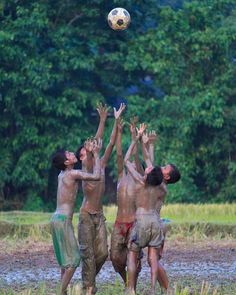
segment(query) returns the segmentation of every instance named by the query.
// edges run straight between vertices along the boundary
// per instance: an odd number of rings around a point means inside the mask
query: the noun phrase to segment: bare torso
[[[138,208],[142,208],[142,210],[145,214],[145,211],[154,210],[155,210],[158,202],[156,201],[158,200],[157,195],[157,191],[158,187],[156,186],[150,186],[145,184],[141,184],[136,182],[136,207]]]
[[[58,177],[58,181],[57,200],[57,204],[56,213],[60,214],[64,214],[72,218],[74,209],[76,197],[78,190],[78,181],[74,179],[71,175],[71,171],[69,170],[70,171],[65,170],[67,171],[61,171]]]
[[[159,216],[160,216],[160,212],[165,199],[165,197],[167,193],[167,187],[165,183],[163,182],[162,181],[161,185],[157,186],[157,194],[156,209]]]
[[[101,179],[98,181],[82,181],[83,196],[84,194],[83,200],[80,211],[85,211],[90,213],[93,214],[97,213],[102,212],[102,206],[101,199],[104,194],[105,188],[105,168],[101,168]]]
[[[136,185],[133,179],[129,173],[126,174],[124,170],[123,173],[122,177],[118,180],[117,191],[117,204],[118,208],[116,220],[120,222],[128,222],[126,223],[133,222],[135,219],[135,213],[136,209],[135,202],[135,189]]]

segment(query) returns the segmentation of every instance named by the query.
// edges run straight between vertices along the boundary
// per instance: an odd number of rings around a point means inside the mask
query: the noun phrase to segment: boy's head
[[[72,166],[78,161],[74,153],[72,152],[66,151],[62,149],[54,153],[54,154],[52,157],[52,162],[55,167],[60,170],[65,170],[68,166]]]
[[[167,184],[171,184],[175,183],[180,180],[181,176],[181,175],[177,167],[173,164],[168,164],[165,166],[161,167],[164,179]]]
[[[161,184],[163,180],[163,176],[161,167],[159,166],[154,166],[156,167],[150,166],[145,169],[145,176],[146,182],[147,184],[152,186],[156,186]]]

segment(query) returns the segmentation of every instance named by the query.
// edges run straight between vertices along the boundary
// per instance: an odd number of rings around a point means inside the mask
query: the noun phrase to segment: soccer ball
[[[129,25],[131,20],[129,12],[126,9],[122,8],[114,8],[109,12],[107,20],[110,27],[114,30],[125,30],[128,26]]]

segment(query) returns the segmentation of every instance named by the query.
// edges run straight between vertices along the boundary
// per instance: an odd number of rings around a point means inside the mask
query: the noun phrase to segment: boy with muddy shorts
[[[138,256],[142,248],[148,247],[148,261],[151,268],[151,289],[150,294],[155,294],[155,290],[157,278],[157,265],[158,257],[164,238],[159,218],[158,218],[156,209],[157,191],[157,187],[162,183],[163,175],[160,166],[153,167],[150,160],[143,175],[136,171],[129,159],[138,140],[141,138],[146,127],[144,124],[141,123],[136,140],[133,139],[125,157],[125,164],[129,172],[133,178],[136,184],[134,189],[136,193],[136,220],[131,233],[128,257],[128,294],[136,294],[135,281],[136,277]]]
[[[107,234],[101,199],[105,190],[105,168],[112,152],[113,147],[115,143],[117,130],[117,121],[125,108],[124,104],[121,105],[118,111],[114,110],[115,121],[111,136],[110,141],[101,160],[101,179],[97,182],[90,181],[86,182],[82,182],[83,192],[84,196],[80,211],[78,230],[78,234],[82,264],[82,272],[83,292],[87,295],[95,294],[97,290],[96,285],[96,276],[105,262],[108,256]],[[85,154],[83,148],[78,151],[77,155],[82,163],[82,171],[92,172],[94,165],[94,159]],[[99,126],[96,138],[99,138],[103,132],[104,122],[102,122]],[[99,106],[98,111],[101,116],[106,117],[107,110]]]
[[[87,142],[85,146],[92,146],[92,152],[95,160],[94,173],[88,173],[78,170],[73,169],[75,163],[78,161],[74,153],[63,150],[57,151],[52,158],[53,165],[61,171],[58,177],[57,204],[56,210],[51,220],[51,230],[55,255],[58,262],[61,268],[61,295],[65,295],[69,283],[74,273],[80,262],[80,256],[77,241],[74,235],[72,220],[76,197],[78,189],[78,180],[91,180],[98,181],[100,178],[100,160],[98,154],[101,147],[101,142]]]
[[[167,291],[169,283],[167,275],[164,268],[160,262],[161,257],[162,259],[165,238],[166,232],[166,227],[163,221],[160,217],[160,212],[166,196],[167,192],[167,185],[170,184],[176,183],[181,177],[180,173],[177,167],[173,164],[167,164],[166,166],[162,166],[161,168],[163,176],[163,182],[157,188],[157,196],[156,207],[157,215],[159,219],[164,236],[164,239],[159,252],[157,264],[157,279],[160,285],[161,289]],[[143,157],[145,162],[148,166],[150,158],[152,165],[154,162],[154,144],[157,138],[156,132],[154,130],[144,133],[142,137],[142,143]],[[147,156],[146,151],[148,154]]]
[[[117,195],[117,203],[118,209],[116,218],[111,237],[111,246],[110,257],[115,271],[119,273],[125,284],[126,287],[127,283],[127,277],[126,268],[127,264],[128,244],[132,227],[135,219],[135,214],[136,210],[135,203],[135,196],[133,187],[136,185],[133,179],[130,174],[125,171],[123,158],[121,138],[122,136],[123,122],[119,120],[118,126],[116,144],[117,162],[118,172]],[[135,131],[137,120],[137,118],[133,118],[131,121],[130,128],[132,138],[135,139]],[[134,150],[135,164],[136,169],[140,169],[140,163],[138,159],[137,148]],[[137,276],[141,269],[141,259],[138,260]]]

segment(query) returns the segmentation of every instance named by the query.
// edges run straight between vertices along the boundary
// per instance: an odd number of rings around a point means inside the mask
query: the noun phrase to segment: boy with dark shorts
[[[121,104],[118,112],[114,107],[114,113],[115,121],[109,143],[101,159],[101,179],[97,182],[90,181],[82,182],[83,194],[84,195],[82,204],[80,209],[80,213],[78,229],[78,235],[82,266],[82,271],[83,293],[87,295],[91,295],[97,293],[96,282],[96,276],[105,262],[108,256],[107,233],[105,223],[105,218],[103,214],[103,208],[101,200],[105,190],[105,169],[115,144],[117,129],[117,124],[118,120],[125,108],[125,104]],[[93,171],[94,163],[94,158],[84,155],[83,149],[79,149],[77,156],[82,163],[82,170],[89,172]],[[104,121],[99,123],[99,127],[95,138],[99,138],[102,136],[104,127],[105,119]],[[107,109],[99,105],[98,110],[101,119],[101,115],[106,118]]]

